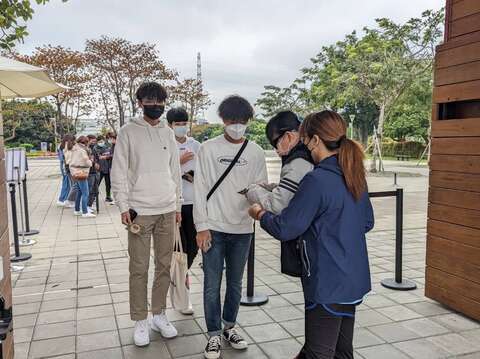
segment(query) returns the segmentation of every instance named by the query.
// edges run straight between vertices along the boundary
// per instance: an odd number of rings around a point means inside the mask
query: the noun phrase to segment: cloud
[[[239,93],[254,102],[266,84],[286,86],[299,75],[299,68],[308,65],[310,59],[324,46],[340,40],[353,30],[360,30],[366,25],[373,26],[375,17],[388,17],[398,21],[404,21],[411,17],[418,16],[426,9],[437,9],[444,5],[444,0],[402,1],[376,0],[339,0],[335,1],[319,0],[245,0],[241,1],[225,0],[144,0],[140,2],[105,0],[71,0],[65,3],[58,0],[53,0],[43,6],[36,6],[34,18],[28,25],[29,36],[19,50],[23,52],[30,52],[37,46],[48,44],[58,44],[76,49],[82,49],[86,39],[99,37],[103,35],[117,36],[139,42],[148,41],[156,44],[165,63],[180,72],[183,77],[194,77],[196,73],[196,55],[199,50],[202,55],[203,77],[206,88],[211,94],[216,105],[229,93]],[[210,121],[216,121],[215,105],[205,113]]]

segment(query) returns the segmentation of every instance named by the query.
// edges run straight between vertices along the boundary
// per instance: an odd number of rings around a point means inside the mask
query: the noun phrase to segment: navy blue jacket
[[[304,242],[309,270],[302,278],[306,307],[318,304],[351,303],[362,299],[371,289],[370,273],[365,233],[371,230],[374,224],[373,211],[367,191],[357,202],[347,189],[341,169],[338,164],[337,156],[331,156],[320,163],[303,178],[295,195],[287,207],[277,216],[268,212],[262,216],[261,225],[269,234],[283,242],[301,237]]]

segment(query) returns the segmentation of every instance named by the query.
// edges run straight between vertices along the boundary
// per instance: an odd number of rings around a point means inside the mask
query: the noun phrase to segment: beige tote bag
[[[172,307],[177,310],[184,310],[188,308],[189,304],[189,290],[187,280],[188,273],[187,254],[183,253],[183,249],[178,225],[176,227],[174,239],[174,246],[170,271],[171,281],[169,290]]]

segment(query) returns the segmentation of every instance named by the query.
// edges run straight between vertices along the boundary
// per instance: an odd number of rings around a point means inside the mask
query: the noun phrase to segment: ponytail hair
[[[338,153],[339,164],[344,175],[346,186],[356,200],[359,200],[362,195],[367,189],[366,177],[364,163],[365,156],[362,148],[357,142],[347,138],[346,138],[341,142]]]
[[[362,195],[367,189],[366,174],[364,164],[364,160],[365,156],[362,147],[356,141],[346,138],[346,130],[347,126],[345,121],[338,113],[328,110],[310,114],[303,121],[300,131],[300,136],[312,138],[316,134],[329,150],[337,152],[339,165],[342,170],[346,186],[348,190],[356,200],[360,199]]]

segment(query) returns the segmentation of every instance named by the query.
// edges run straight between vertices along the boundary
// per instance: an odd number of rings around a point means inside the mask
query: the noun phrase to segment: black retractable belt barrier
[[[10,258],[11,262],[18,262],[27,260],[31,258],[31,254],[20,254],[19,238],[16,206],[15,189],[15,184],[10,182],[9,187],[11,201],[12,221],[13,233],[14,239],[15,255]]]
[[[25,220],[25,231],[22,231],[18,233],[21,235],[26,236],[35,235],[40,233],[39,230],[31,229],[30,230],[29,216],[28,201],[27,186],[27,182],[26,173],[25,176],[23,180],[22,179],[23,195],[24,208]]]
[[[403,245],[403,188],[398,188],[394,191],[372,192],[369,193],[370,198],[387,197],[396,197],[396,217],[395,240],[395,278],[389,278],[381,281],[382,286],[390,289],[403,291],[416,289],[417,287],[416,283],[408,279],[402,278]]]
[[[259,293],[254,293],[254,277],[255,247],[255,223],[254,226],[253,236],[251,241],[248,259],[247,266],[247,290],[246,294],[241,299],[240,304],[246,306],[258,306],[267,303],[269,299],[267,295]]]

